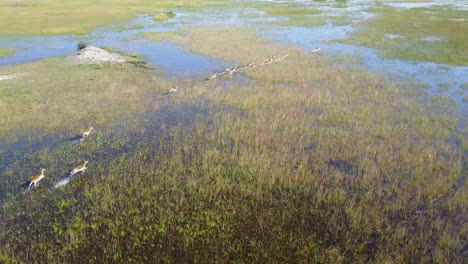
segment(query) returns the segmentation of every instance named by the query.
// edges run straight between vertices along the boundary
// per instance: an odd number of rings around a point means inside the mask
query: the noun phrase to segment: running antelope
[[[170,88],[170,90],[163,92],[163,95],[169,95],[177,92],[178,91],[178,87],[176,86],[177,87]]]
[[[93,127],[90,127],[90,128],[86,130],[80,131],[81,138],[80,141],[82,141],[87,137],[88,137],[93,129]]]
[[[31,178],[31,181],[28,187],[29,190],[32,185],[36,185],[39,181],[45,177],[44,174],[45,169],[41,169],[41,172],[40,173],[36,175]]]
[[[231,75],[235,72],[236,72],[237,68],[236,70],[236,67],[232,67],[230,68],[226,68],[225,71],[226,74]]]
[[[212,80],[216,78],[217,78],[218,74],[219,73],[216,73],[214,74],[207,79],[208,80]]]
[[[84,160],[80,165],[74,167],[73,169],[70,173],[69,177],[70,177],[78,173],[83,172],[86,170],[86,166],[89,161]]]

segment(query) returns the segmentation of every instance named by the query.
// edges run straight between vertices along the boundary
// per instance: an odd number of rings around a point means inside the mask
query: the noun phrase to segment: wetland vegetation
[[[463,100],[453,101],[451,83],[438,83],[434,94],[428,85],[409,78],[397,81],[384,73],[370,72],[353,57],[327,53],[312,53],[299,46],[276,42],[262,36],[261,27],[222,25],[192,25],[169,31],[131,31],[134,38],[147,44],[168,43],[200,57],[214,58],[230,65],[258,64],[266,59],[289,54],[282,62],[256,67],[204,82],[214,72],[205,72],[194,78],[167,76],[159,66],[149,67],[138,54],[122,54],[126,63],[79,64],[67,57],[58,57],[0,68],[0,75],[23,74],[16,78],[0,81],[0,243],[0,263],[231,263],[465,263],[468,257],[468,184],[467,177],[468,125]],[[259,9],[271,16],[289,16],[291,20],[278,26],[317,27],[304,20],[327,12],[317,7],[323,1],[312,1],[315,7],[285,4],[237,2],[220,6],[220,2],[198,1],[192,11],[197,12],[207,4],[227,11],[232,5]],[[155,15],[172,9],[177,16],[156,23],[177,23],[179,7],[188,5],[183,0],[181,5],[142,3],[132,7],[126,16],[142,12],[150,13],[151,24]],[[84,160],[89,160],[86,173],[74,175],[66,185],[55,188],[69,173],[71,169]],[[19,188],[41,169],[46,167],[45,178],[29,191]],[[91,126],[95,128],[84,141],[74,140],[78,130]],[[463,98],[468,81],[454,80],[460,86],[457,95]],[[350,37],[365,31],[366,19]],[[437,46],[425,47],[435,54],[441,52]],[[461,53],[458,45],[442,48]],[[125,7],[125,1],[117,1],[114,8]],[[465,64],[467,59],[459,58],[453,64]],[[57,2],[57,10],[70,10]],[[388,30],[377,23],[374,30]],[[99,0],[97,7],[109,3]],[[0,34],[10,34],[8,28]],[[411,9],[402,12],[421,12]]]
[[[0,57],[9,55],[13,53],[15,51],[12,49],[0,49]]]
[[[364,21],[360,24],[360,29],[354,32],[349,39],[344,40],[342,42],[362,45],[378,49],[385,55],[393,58],[428,61],[449,64],[464,65],[468,65],[468,36],[464,33],[468,27],[467,10],[454,10],[448,7],[415,8],[404,10],[388,7],[377,7],[370,10],[376,13],[375,18]]]

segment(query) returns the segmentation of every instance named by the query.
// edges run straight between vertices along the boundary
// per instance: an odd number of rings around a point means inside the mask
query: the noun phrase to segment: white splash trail
[[[58,188],[65,185],[69,183],[70,179],[71,178],[67,177],[61,180],[57,183],[56,183],[54,187],[57,188]]]

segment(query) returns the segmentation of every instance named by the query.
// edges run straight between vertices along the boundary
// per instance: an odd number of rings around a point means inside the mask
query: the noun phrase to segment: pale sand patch
[[[125,59],[119,55],[115,54],[113,54],[103,49],[97,47],[89,46],[87,47],[82,49],[72,56],[72,59],[78,62],[78,63],[87,64],[101,63],[105,62],[116,63],[124,63]]]
[[[4,75],[0,75],[0,81],[5,80],[9,80],[14,79],[18,77],[20,77],[28,74],[26,73],[22,73],[20,74],[16,74]]]

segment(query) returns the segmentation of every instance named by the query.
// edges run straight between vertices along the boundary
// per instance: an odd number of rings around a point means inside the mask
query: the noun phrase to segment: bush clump
[[[163,21],[167,20],[176,16],[176,14],[172,11],[171,10],[169,11],[163,12],[159,14],[154,17],[154,20],[159,21]]]
[[[89,47],[88,43],[84,42],[85,41],[80,41],[77,45],[77,51],[79,51],[87,47],[88,45]]]

